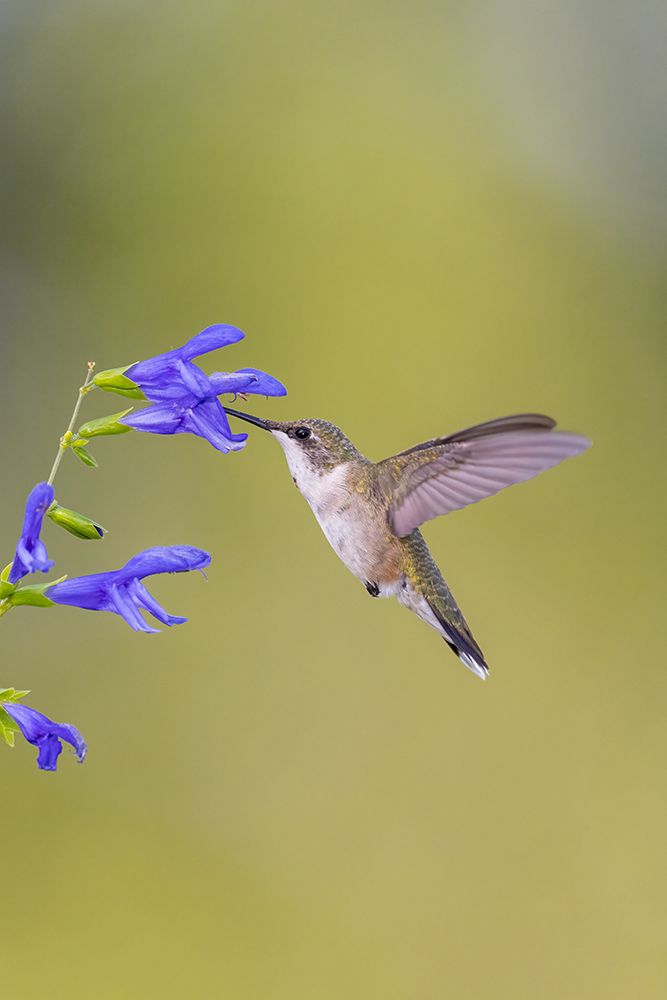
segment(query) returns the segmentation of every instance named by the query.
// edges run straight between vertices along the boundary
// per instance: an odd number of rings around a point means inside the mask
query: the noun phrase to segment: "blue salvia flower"
[[[237,328],[229,325],[218,324],[209,327],[193,337],[181,347],[132,365],[123,372],[125,378],[135,383],[142,391],[148,400],[155,403],[179,400],[190,394],[200,399],[202,390],[201,371],[193,362],[194,358],[232,344],[244,338],[243,332]],[[268,396],[286,395],[286,389],[278,380],[254,368],[245,368],[233,373],[213,373],[205,392],[213,391],[217,395],[228,392],[245,392]]]
[[[138,362],[124,370],[124,376],[136,384],[150,401],[157,402],[180,399],[183,394],[182,379],[183,365],[187,368],[197,368],[192,363],[194,358],[240,341],[245,336],[241,330],[229,325],[217,324],[207,328],[193,337],[183,346],[147,360]]]
[[[54,491],[52,486],[43,481],[34,487],[27,498],[23,527],[17,544],[15,556],[8,577],[9,583],[15,584],[27,575],[38,571],[48,572],[53,565],[53,561],[49,560],[46,548],[40,537],[43,518],[54,498]]]
[[[224,393],[245,393],[273,396],[286,395],[286,389],[277,379],[255,368],[245,368],[232,373],[217,372],[208,377],[192,360],[198,356],[239,341],[245,336],[238,328],[226,325],[213,325],[193,337],[182,347],[134,364],[122,370],[121,377],[125,390],[136,386],[153,405],[119,420],[123,424],[136,430],[167,435],[189,433],[202,437],[218,450],[226,452],[243,449],[248,434],[232,432],[223,408],[216,397]],[[101,371],[94,379],[102,388],[118,388],[117,375]]]
[[[163,624],[169,626],[184,623],[188,619],[168,614],[160,605],[141,582],[145,577],[157,574],[202,570],[211,563],[211,556],[203,550],[190,546],[160,546],[147,549],[129,560],[125,566],[118,570],[69,579],[55,584],[45,590],[45,596],[54,603],[99,611],[108,611],[120,615],[133,630],[154,633],[160,631],[149,626],[140,612],[146,611]]]
[[[156,403],[136,413],[120,418],[120,423],[137,430],[167,435],[179,433],[192,433],[205,439],[218,450],[226,452],[243,449],[248,434],[232,432],[224,409],[216,397],[223,393],[259,393],[265,395],[285,395],[285,389],[277,380],[266,374],[253,369],[230,373],[214,373],[207,377],[197,366],[180,362],[177,371],[180,378],[181,394],[179,399]],[[172,391],[176,383],[172,381],[171,385]]]
[[[120,422],[133,429],[166,435],[181,433],[191,433],[203,438],[219,451],[226,452],[243,449],[248,434],[231,432],[227,417],[210,380],[197,366],[182,361],[177,363],[167,391],[172,393],[178,390],[180,395],[167,401],[157,402],[136,413],[121,418]],[[236,391],[245,391],[252,380],[251,375],[231,376]]]
[[[81,735],[73,725],[55,723],[39,712],[24,705],[12,703],[2,703],[2,707],[18,726],[25,739],[39,750],[37,762],[39,768],[46,771],[56,771],[58,758],[62,751],[62,740],[73,746],[78,762],[84,761],[87,751],[86,744]]]

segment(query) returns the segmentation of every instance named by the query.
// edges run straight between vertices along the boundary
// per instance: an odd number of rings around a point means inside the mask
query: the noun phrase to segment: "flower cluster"
[[[205,439],[220,452],[238,451],[245,446],[247,435],[233,433],[218,397],[222,394],[280,396],[287,392],[278,380],[260,370],[249,368],[206,375],[192,360],[206,353],[241,340],[244,334],[234,326],[214,325],[197,334],[182,347],[131,365],[94,374],[91,362],[68,429],[64,434],[48,482],[39,482],[27,496],[23,525],[12,562],[0,574],[0,616],[19,606],[53,607],[60,605],[95,611],[108,611],[121,617],[134,631],[149,633],[160,631],[147,623],[144,614],[169,627],[186,622],[186,618],[167,613],[142,582],[155,574],[203,571],[212,561],[208,552],[188,545],[155,546],[136,554],[120,569],[41,584],[23,584],[25,576],[48,572],[54,565],[40,536],[45,516],[80,539],[99,540],[105,536],[105,529],[92,519],[57,503],[52,484],[63,454],[69,449],[89,467],[98,464],[86,448],[91,438],[127,433],[132,429],[160,434],[192,433]],[[55,772],[64,741],[71,745],[79,762],[85,758],[87,747],[76,727],[53,722],[37,710],[16,703],[28,692],[0,688],[0,736],[12,746],[17,732],[38,749],[38,768]],[[75,433],[74,426],[83,397],[95,387],[150,403],[136,414],[128,410],[84,423]]]

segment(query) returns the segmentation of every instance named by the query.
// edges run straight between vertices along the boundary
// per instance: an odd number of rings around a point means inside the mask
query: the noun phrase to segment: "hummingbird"
[[[376,463],[363,456],[338,427],[323,419],[305,419],[289,422],[268,420],[225,406],[226,413],[270,432],[283,449],[295,485],[307,501],[333,550],[373,597],[393,597],[437,631],[466,667],[482,680],[488,676],[489,666],[418,528],[425,522],[482,500],[511,485],[522,482],[590,447],[590,441],[575,433],[555,430],[556,420],[541,414],[519,414],[488,421],[440,438],[426,441]]]

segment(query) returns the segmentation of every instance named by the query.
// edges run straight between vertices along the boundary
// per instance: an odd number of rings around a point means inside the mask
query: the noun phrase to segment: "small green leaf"
[[[98,436],[117,435],[129,432],[133,429],[119,422],[120,419],[131,412],[133,408],[131,407],[123,411],[86,422],[79,429],[78,434],[85,439],[89,439]],[[74,446],[78,446],[76,441]]]
[[[0,600],[2,600],[11,594],[15,589],[16,585],[0,580]]]
[[[8,688],[4,689],[0,689],[0,702],[16,702],[30,693],[30,690],[16,690],[13,688]]]
[[[2,571],[0,574],[0,582],[7,582],[13,563],[14,562],[10,562]]]
[[[73,453],[87,466],[93,468],[98,468],[98,461],[87,451],[87,449],[81,446],[72,446]]]

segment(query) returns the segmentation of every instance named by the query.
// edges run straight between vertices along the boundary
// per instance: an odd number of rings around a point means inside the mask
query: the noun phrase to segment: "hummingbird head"
[[[319,419],[303,419],[295,421],[275,421],[267,420],[224,406],[226,412],[270,432],[282,446],[293,477],[299,486],[305,478],[331,471],[339,465],[351,461],[365,461],[353,444],[339,428],[330,422]]]

